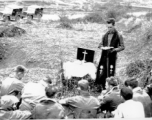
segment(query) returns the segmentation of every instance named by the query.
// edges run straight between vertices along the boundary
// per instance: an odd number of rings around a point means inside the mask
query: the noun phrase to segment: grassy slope
[[[16,23],[17,27],[18,26],[25,29],[27,32],[27,34],[20,37],[10,38],[6,38],[2,39],[5,43],[9,43],[10,47],[9,46],[8,58],[0,63],[0,67],[2,68],[0,72],[1,76],[6,76],[9,72],[9,70],[4,68],[10,68],[15,66],[19,64],[22,64],[29,68],[29,72],[25,78],[26,82],[30,80],[35,81],[42,79],[46,75],[50,74],[52,78],[56,78],[61,66],[60,67],[61,59],[63,62],[67,61],[71,61],[76,60],[77,47],[81,47],[95,50],[96,52],[94,61],[98,63],[100,58],[100,51],[97,47],[103,34],[106,30],[105,25],[101,24],[95,24],[91,23],[87,24],[77,24],[73,25],[73,29],[71,30],[56,28],[59,23],[43,22],[38,23],[34,21],[34,24],[28,24],[20,23],[22,24]],[[144,45],[144,42],[139,38],[140,31],[136,31],[136,32],[124,34],[124,40],[126,49],[118,54],[117,71],[117,75],[119,75],[122,80],[126,79],[124,74],[127,64],[135,60],[149,58],[151,50],[151,44]]]
[[[1,64],[1,68],[7,68],[12,67],[18,64],[22,64],[33,70],[37,69],[38,71],[42,71],[38,68],[43,68],[44,72],[44,75],[42,72],[38,73],[32,73],[33,71],[29,72],[35,80],[40,79],[45,75],[50,73],[53,78],[54,76],[60,68],[60,66],[61,58],[64,62],[67,61],[72,61],[76,59],[77,49],[77,47],[81,47],[86,48],[93,49],[96,51],[95,60],[97,62],[100,57],[100,50],[97,49],[98,44],[99,44],[102,33],[105,28],[103,25],[93,24],[78,24],[74,25],[74,29],[70,30],[63,29],[57,28],[55,27],[59,24],[57,23],[36,23],[32,25],[24,24],[18,24],[19,27],[24,28],[27,32],[27,34],[23,36],[19,37],[11,38],[7,38],[6,37],[5,42],[11,43],[10,52],[7,60],[3,61]]]
[[[26,82],[30,80],[35,81],[42,79],[45,75],[50,74],[54,79],[60,67],[61,58],[64,62],[67,61],[72,61],[76,59],[77,47],[81,47],[86,48],[93,49],[96,51],[95,60],[97,63],[99,60],[101,51],[97,49],[99,43],[103,33],[104,33],[106,28],[105,25],[99,24],[74,24],[74,29],[70,30],[55,28],[59,23],[43,22],[42,23],[26,24],[20,24],[16,23],[16,25],[26,30],[27,34],[21,37],[9,38],[1,39],[10,44],[8,58],[0,63],[1,70],[0,72],[0,76],[5,76],[9,73],[9,69],[5,68],[10,68],[15,66],[19,64],[22,64],[29,68],[29,72],[25,78]],[[142,47],[141,41],[137,41],[141,38],[137,38],[138,32],[136,33],[124,34],[124,40],[126,49],[118,54],[117,70],[117,74],[124,80],[124,69],[129,62],[138,59],[149,58],[149,52],[150,46],[143,48]]]

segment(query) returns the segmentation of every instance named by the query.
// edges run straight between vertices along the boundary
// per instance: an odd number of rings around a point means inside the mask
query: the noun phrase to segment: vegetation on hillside
[[[101,39],[103,34],[106,30],[106,27],[103,23],[107,17],[114,17],[117,21],[124,17],[128,9],[131,9],[131,7],[123,7],[117,4],[106,3],[104,7],[96,4],[92,13],[87,16],[83,18],[74,20],[70,20],[64,15],[59,18],[61,18],[59,22],[45,21],[39,21],[41,22],[33,21],[22,21],[17,23],[13,23],[15,26],[25,30],[27,33],[20,36],[8,37],[7,35],[0,39],[0,58],[3,57],[0,63],[1,70],[0,71],[0,77],[5,78],[11,71],[7,69],[15,66],[19,64],[25,65],[29,69],[29,73],[25,76],[24,80],[25,82],[32,81],[36,82],[44,78],[44,76],[49,75],[51,76],[53,81],[61,80],[59,77],[59,72],[62,68],[61,67],[61,63],[63,62],[76,60],[77,48],[80,47],[87,48],[95,50],[96,54],[94,59],[95,63],[98,63],[100,58],[101,52],[97,47]],[[151,58],[152,54],[152,47],[151,43],[152,35],[152,22],[148,19],[147,19],[139,26],[133,29],[130,29],[130,32],[123,31],[124,40],[126,47],[124,51],[120,52],[118,56],[117,71],[117,75],[121,81],[134,77],[138,78],[140,82],[140,86],[143,86],[147,75],[152,66]],[[75,77],[70,80],[78,80]],[[149,12],[147,18],[151,16]],[[118,28],[119,32],[123,30]],[[88,78],[91,84],[92,80]],[[74,86],[71,84],[68,86]]]

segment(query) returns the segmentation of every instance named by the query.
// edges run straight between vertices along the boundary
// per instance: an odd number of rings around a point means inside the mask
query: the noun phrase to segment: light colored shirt
[[[12,92],[15,90],[20,91],[21,92],[24,86],[24,83],[21,81],[13,77],[7,77],[6,79],[2,81],[1,90],[1,96],[10,94]]]
[[[27,111],[22,111],[18,110],[12,111],[8,111],[0,110],[0,120],[14,120],[12,119],[17,120],[17,119],[20,120],[24,120],[28,119],[31,115],[31,112]]]
[[[21,110],[31,110],[34,105],[40,101],[42,99],[46,97],[46,94],[45,89],[47,85],[46,85],[44,81],[40,81],[42,82],[36,83],[30,82],[25,85],[22,92],[22,97],[21,95],[22,99],[22,103],[20,107]]]
[[[132,100],[128,100],[123,103],[121,103],[113,113],[114,113],[114,118],[145,118],[144,108],[141,102],[139,102]]]
[[[108,37],[108,45],[109,47],[113,36],[113,34],[109,34]]]
[[[133,99],[134,101],[138,101],[142,103],[144,107],[145,112],[145,116],[148,117],[152,117],[152,102],[150,96],[143,90],[139,87],[137,87],[133,89]]]

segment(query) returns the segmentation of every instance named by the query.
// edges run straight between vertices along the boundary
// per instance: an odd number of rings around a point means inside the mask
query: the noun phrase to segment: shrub
[[[128,77],[133,77],[140,74],[141,72],[146,70],[146,63],[142,60],[137,60],[133,62],[132,62],[129,64],[128,65],[126,68],[126,73]]]
[[[94,12],[89,14],[83,18],[83,22],[87,22],[96,23],[102,23],[103,21],[103,16],[101,12]]]
[[[146,22],[148,21],[144,22],[143,21],[142,25],[140,37],[141,38],[141,42],[144,42],[144,45],[149,45],[149,43],[152,39],[152,22]]]
[[[27,32],[23,29],[12,25],[10,26],[9,26],[5,27],[7,26],[1,27],[0,36],[1,37],[10,37],[21,36],[21,35],[26,33]]]
[[[128,77],[132,77],[139,74],[140,73],[140,69],[139,68],[135,62],[133,62],[129,64],[126,68],[126,73]]]
[[[128,6],[124,6],[120,4],[120,1],[115,1],[111,0],[107,2],[103,5],[97,4],[98,3],[94,4],[93,9],[94,12],[100,11],[104,16],[101,16],[105,18],[103,19],[112,18],[116,18],[114,19],[118,20],[124,16],[125,14],[126,16],[126,12],[130,9],[131,9],[130,5],[128,8]]]
[[[0,61],[5,59],[6,57],[7,49],[7,45],[1,41],[0,42]]]
[[[60,25],[56,27],[60,28],[67,29],[72,29],[73,28],[71,22],[66,15],[62,15],[61,17],[60,15]]]
[[[152,18],[152,12],[148,12],[145,16],[146,20],[150,21]]]
[[[152,68],[152,60],[148,59],[144,59],[146,60],[137,60],[133,62],[132,62],[129,64],[128,65],[126,68],[126,75],[130,78],[135,77],[139,82],[139,86],[141,87],[145,87],[145,85],[147,81],[146,82],[149,73]]]

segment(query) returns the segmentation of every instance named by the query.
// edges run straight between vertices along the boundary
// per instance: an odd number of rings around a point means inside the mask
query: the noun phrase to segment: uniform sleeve
[[[16,91],[22,92],[22,90],[24,87],[24,83],[23,83],[19,81],[15,81],[15,83],[14,81],[10,89],[9,94],[15,90],[18,90]]]
[[[120,40],[118,48],[115,49],[116,52],[119,52],[125,49],[124,41],[122,35],[120,33],[119,36]]]
[[[109,107],[110,101],[111,103],[111,98],[108,96],[104,98],[103,99],[100,104],[100,107],[102,111],[107,110]]]
[[[104,36],[103,35],[100,43],[99,42],[98,48],[101,48],[103,45],[103,40]]]
[[[27,111],[23,111],[17,110],[15,111],[11,111],[10,118],[11,119],[18,119],[22,120],[29,119],[31,116],[31,112]]]
[[[76,96],[74,97],[68,98],[66,101],[67,104],[73,105],[78,102],[78,100]]]

